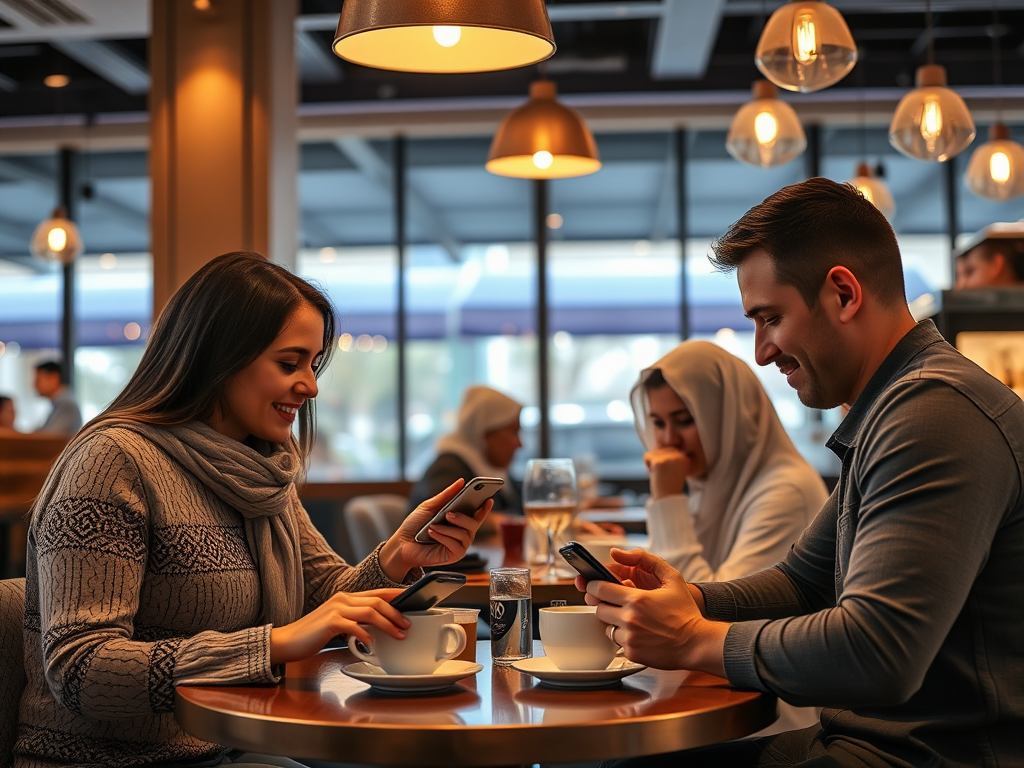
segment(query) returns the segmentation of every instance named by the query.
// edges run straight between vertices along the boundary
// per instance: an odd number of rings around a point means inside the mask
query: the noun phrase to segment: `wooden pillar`
[[[152,35],[150,41],[150,172],[152,187],[151,225],[154,268],[154,318],[179,286],[214,256],[236,250],[256,250],[292,268],[298,246],[297,173],[297,72],[294,53],[295,0],[212,0],[206,10],[198,10],[190,0],[152,0]]]

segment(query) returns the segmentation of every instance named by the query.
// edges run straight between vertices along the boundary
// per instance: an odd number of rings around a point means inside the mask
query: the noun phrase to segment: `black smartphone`
[[[581,544],[571,540],[569,543],[559,548],[559,552],[567,562],[571,566],[587,580],[607,581],[617,584],[622,584],[601,562]]]
[[[456,591],[466,583],[467,579],[465,575],[460,573],[440,571],[435,571],[426,574],[408,587],[389,603],[402,612],[427,611]]]
[[[437,512],[431,520],[421,528],[414,538],[420,544],[435,544],[435,540],[428,535],[429,526],[445,523],[445,518],[449,510],[453,510],[461,514],[472,516],[486,501],[497,493],[504,484],[504,479],[496,477],[476,477],[467,482],[454,498]]]

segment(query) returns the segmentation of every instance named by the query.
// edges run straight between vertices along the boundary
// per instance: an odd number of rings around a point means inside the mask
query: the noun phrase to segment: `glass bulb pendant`
[[[52,217],[40,223],[34,232],[30,242],[30,252],[37,258],[48,261],[53,261],[66,265],[71,264],[83,250],[82,240],[76,225],[67,218],[66,212],[59,208],[54,210]]]
[[[755,53],[755,63],[764,76],[779,87],[792,91],[811,92],[827,88],[840,80],[856,65],[857,51],[851,34],[841,14],[827,3],[814,0],[795,0],[782,6],[773,13],[763,31]]]
[[[973,140],[976,134],[974,122],[966,105],[959,95],[947,87],[946,69],[939,65],[924,65],[916,71],[916,89],[905,95],[898,105],[889,129],[890,144],[907,156],[926,161],[946,161],[963,151]]]
[[[989,132],[989,141],[978,147],[971,156],[965,175],[965,183],[970,191],[980,197],[1001,202],[1012,199],[1024,194],[1024,147],[1012,140],[1008,127],[1000,121],[992,125]]]
[[[855,178],[850,179],[849,183],[856,187],[860,193],[880,211],[888,221],[892,222],[896,208],[892,195],[884,181],[873,174],[867,163],[861,163],[857,166]]]
[[[733,157],[742,162],[763,168],[778,166],[789,162],[801,154],[806,147],[806,137],[795,111],[787,104],[777,98],[778,92],[773,84],[760,79],[753,84],[753,100],[741,107],[733,119],[726,141],[726,148]]]

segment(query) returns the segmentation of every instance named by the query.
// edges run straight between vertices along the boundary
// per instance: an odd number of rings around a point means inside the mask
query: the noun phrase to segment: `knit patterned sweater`
[[[75,449],[50,503],[32,521],[28,544],[25,631],[25,664],[28,682],[21,701],[14,768],[85,766],[111,768],[214,758],[226,750],[183,733],[173,717],[175,684],[270,684],[278,681],[270,666],[270,625],[260,625],[262,585],[248,547],[241,514],[224,503],[195,476],[138,433],[115,427],[94,433]],[[398,586],[381,571],[378,549],[357,566],[350,566],[332,551],[300,506],[298,510],[306,613],[336,592]]]

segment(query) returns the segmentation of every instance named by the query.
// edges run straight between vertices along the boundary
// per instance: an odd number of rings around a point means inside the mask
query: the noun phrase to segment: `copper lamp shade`
[[[486,169],[497,175],[521,178],[542,179],[564,178],[582,176],[596,172],[601,166],[595,141],[579,113],[555,101],[556,85],[549,81],[536,81],[530,85],[530,101],[506,115],[491,145]]]
[[[555,51],[553,35],[544,0],[345,0],[333,44],[333,51],[341,58],[365,66],[398,71],[433,73],[460,73],[493,71],[527,66],[549,58]]]

